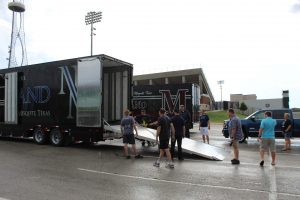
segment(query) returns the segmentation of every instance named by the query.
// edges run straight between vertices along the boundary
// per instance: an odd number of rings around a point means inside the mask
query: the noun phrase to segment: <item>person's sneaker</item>
[[[264,165],[264,161],[263,159],[260,163],[260,166],[263,166]]]
[[[126,155],[126,159],[130,159],[131,157],[129,154],[127,157]]]
[[[142,159],[143,157],[143,156],[139,154],[134,157],[137,159]]]
[[[230,163],[235,164],[240,164],[240,161],[236,159],[234,159],[230,161],[232,162]]]
[[[173,163],[169,163],[164,167],[172,169],[174,168],[174,164]]]
[[[153,166],[158,167],[160,167],[160,163],[156,161],[155,161],[153,165]]]

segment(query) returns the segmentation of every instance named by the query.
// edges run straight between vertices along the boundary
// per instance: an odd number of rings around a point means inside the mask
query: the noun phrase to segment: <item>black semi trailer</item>
[[[186,109],[190,112],[193,122],[198,121],[199,112],[200,106],[200,88],[198,85],[190,83],[186,83],[184,84],[178,84],[156,85],[141,85],[133,86],[133,91],[132,108],[134,115],[139,115],[142,110],[146,110],[148,114],[152,116],[156,119],[158,116],[158,110],[163,107],[168,113],[173,113],[174,109],[179,109],[179,105],[185,105]]]
[[[132,64],[104,55],[99,55],[95,56],[78,58],[33,65],[14,68],[0,69],[0,137],[33,137],[34,141],[39,144],[43,144],[50,140],[53,145],[60,146],[68,143],[72,141],[81,141],[94,142],[106,140],[110,136],[105,134],[104,127],[105,121],[109,123],[121,120],[123,109],[130,108],[131,100],[131,95],[132,77],[133,69]]]

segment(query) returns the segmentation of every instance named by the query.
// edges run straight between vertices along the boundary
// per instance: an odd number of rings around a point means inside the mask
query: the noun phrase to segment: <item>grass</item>
[[[211,112],[207,112],[208,117],[209,116],[211,124],[212,123],[223,123],[224,120],[228,119],[228,116],[227,111],[209,111]],[[246,117],[247,116],[239,113],[236,113],[239,118],[242,119]]]

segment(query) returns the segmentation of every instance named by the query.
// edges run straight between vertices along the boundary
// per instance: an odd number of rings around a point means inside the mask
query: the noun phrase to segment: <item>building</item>
[[[284,90],[283,92],[282,90],[282,98],[266,99],[257,99],[257,96],[254,94],[245,95],[241,94],[231,94],[230,97],[230,102],[237,102],[240,104],[239,105],[243,102],[245,103],[250,113],[261,109],[276,109],[289,108],[289,92],[288,90]]]
[[[239,102],[247,100],[256,100],[257,98],[256,94],[250,94],[246,95],[240,94],[230,94],[230,101],[235,102]]]
[[[174,71],[164,72],[158,73],[139,75],[134,76],[133,78],[134,84],[135,86],[140,85],[158,85],[177,84],[192,83],[198,85],[200,89],[200,109],[210,110],[214,107],[215,101],[207,81],[203,72],[202,68],[195,68],[197,69],[193,69]]]

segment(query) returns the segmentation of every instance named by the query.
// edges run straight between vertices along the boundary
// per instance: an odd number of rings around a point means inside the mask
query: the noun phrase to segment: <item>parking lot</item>
[[[69,147],[54,147],[50,145],[36,145],[32,141],[0,139],[0,200],[5,199],[13,200],[30,199],[34,200],[47,199],[136,199],[248,199],[300,199],[300,168],[299,164],[300,146],[300,139],[292,139],[292,150],[288,152],[281,152],[284,143],[284,139],[276,139],[278,160],[275,167],[271,166],[267,156],[265,167],[259,167],[258,142],[254,139],[249,139],[248,144],[240,144],[240,157],[241,163],[238,167],[231,165],[232,152],[227,139],[223,138],[221,131],[221,125],[213,124],[211,132],[211,144],[223,148],[227,159],[223,161],[212,161],[194,155],[184,154],[185,160],[181,162],[175,160],[175,169],[167,169],[162,164],[160,168],[152,167],[157,155],[157,147],[144,147],[138,142],[138,149],[144,155],[144,159],[124,159],[121,140],[108,141],[89,146],[82,144],[76,144]],[[202,141],[195,128],[192,134],[192,138]]]

